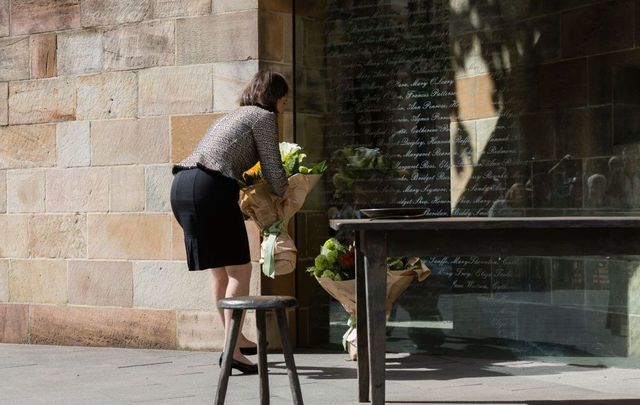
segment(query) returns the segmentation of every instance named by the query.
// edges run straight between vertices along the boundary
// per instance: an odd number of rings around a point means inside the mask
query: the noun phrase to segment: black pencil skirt
[[[238,205],[239,193],[238,183],[234,180],[214,171],[204,170],[200,168],[179,170],[174,177],[171,190],[171,203],[173,212],[177,220],[183,229],[188,266],[189,270],[202,270],[219,267],[244,264],[250,261],[249,244],[243,216]]]

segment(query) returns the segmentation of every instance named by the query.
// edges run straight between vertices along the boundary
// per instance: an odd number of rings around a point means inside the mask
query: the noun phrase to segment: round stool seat
[[[298,305],[296,298],[289,296],[240,296],[238,297],[226,298],[219,300],[217,304],[218,308],[231,309],[248,309],[267,310],[294,307]]]

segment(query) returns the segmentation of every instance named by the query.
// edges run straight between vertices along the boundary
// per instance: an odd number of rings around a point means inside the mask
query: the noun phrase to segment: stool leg
[[[289,339],[285,309],[276,309],[277,318],[282,344],[283,352],[289,377],[293,401],[294,405],[303,405],[301,390],[297,372],[294,359],[291,345]]]
[[[226,339],[221,371],[219,377],[215,403],[217,405],[224,405],[228,382],[229,377],[231,373],[231,365],[233,358],[233,354],[240,328],[243,310],[239,309],[234,309],[232,313],[231,324],[229,330],[229,334]]]
[[[268,405],[270,402],[269,383],[268,379],[267,356],[267,350],[265,312],[264,310],[256,310],[256,320],[258,336],[258,340],[257,344],[258,350],[258,368],[260,380],[260,401],[261,405]]]

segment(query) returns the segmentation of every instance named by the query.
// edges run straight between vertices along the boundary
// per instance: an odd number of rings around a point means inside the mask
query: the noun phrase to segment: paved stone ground
[[[0,404],[134,404],[138,403],[161,404],[213,404],[219,369],[217,365],[218,353],[197,352],[0,344]],[[525,361],[504,362],[436,356],[387,354],[387,402],[398,404],[589,404],[640,404],[640,369],[582,367],[560,364]],[[354,362],[347,362],[341,353],[298,352],[296,356],[305,404],[356,404],[356,371]],[[269,354],[271,404],[292,404],[283,357],[278,354]],[[230,379],[227,404],[258,404],[258,376],[235,376]]]

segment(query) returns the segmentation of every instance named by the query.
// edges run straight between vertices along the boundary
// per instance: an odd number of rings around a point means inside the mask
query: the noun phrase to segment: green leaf
[[[309,173],[312,174],[320,174],[324,173],[327,169],[327,165],[326,160],[315,165],[311,168]]]
[[[329,270],[325,270],[322,274],[321,277],[324,277],[332,279],[334,278],[334,274],[333,272]]]
[[[315,267],[316,267],[320,269],[325,270],[331,267],[331,264],[325,255],[320,255],[315,258],[314,263]]]

